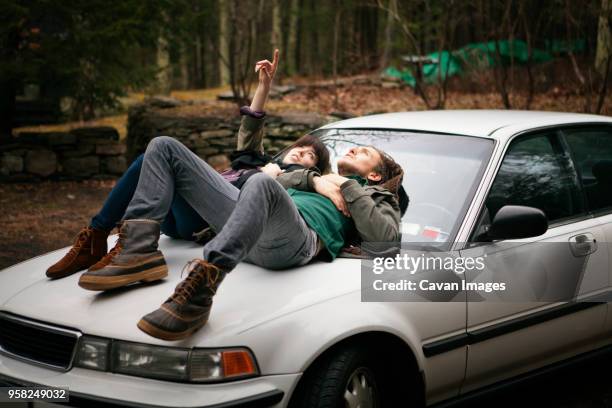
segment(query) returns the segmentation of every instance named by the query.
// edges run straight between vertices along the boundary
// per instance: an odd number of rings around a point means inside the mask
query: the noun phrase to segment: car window
[[[507,151],[485,204],[487,208],[489,219],[492,220],[499,209],[505,205],[520,205],[529,206],[541,209],[546,215],[549,222],[553,222],[580,214],[584,212],[584,206],[579,187],[578,180],[569,155],[561,146],[558,136],[553,132],[545,134],[526,136],[513,141]]]
[[[589,209],[595,212],[612,212],[612,128],[588,128],[564,130],[565,138],[572,152],[582,183]]]
[[[402,166],[404,173],[402,184],[409,199],[409,205],[401,221],[402,241],[409,242],[445,244],[452,241],[461,223],[477,187],[484,169],[490,158],[494,145],[494,140],[476,137],[421,133],[397,130],[353,129],[320,129],[312,134],[321,138],[329,150],[333,171],[337,173],[337,162],[351,147],[372,145],[388,153]],[[276,156],[282,159],[284,151]]]

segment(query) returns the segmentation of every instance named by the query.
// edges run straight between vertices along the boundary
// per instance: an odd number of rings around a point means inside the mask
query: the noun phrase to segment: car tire
[[[343,348],[326,356],[307,371],[294,396],[291,407],[308,408],[344,408],[348,407],[375,408],[383,408],[391,406],[383,399],[396,401],[391,395],[388,385],[383,381],[385,377],[381,360],[362,346],[355,345]]]

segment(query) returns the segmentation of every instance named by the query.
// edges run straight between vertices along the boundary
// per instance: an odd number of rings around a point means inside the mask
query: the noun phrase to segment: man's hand
[[[330,173],[322,176],[321,177],[339,187],[345,182],[349,180],[348,178],[341,176],[337,174]]]
[[[275,179],[282,171],[280,167],[275,163],[270,162],[260,169],[262,172]]]
[[[339,211],[343,213],[345,216],[349,217],[351,216],[346,203],[342,195],[339,187],[322,176],[315,176],[313,180],[314,187],[316,192],[328,198],[332,201]]]
[[[279,56],[279,50],[275,48],[274,54],[273,61],[265,60],[258,61],[255,66],[255,72],[259,72],[259,83],[267,88],[270,87],[277,69]]]

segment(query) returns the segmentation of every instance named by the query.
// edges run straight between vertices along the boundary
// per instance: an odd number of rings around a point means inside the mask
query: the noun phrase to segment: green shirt
[[[310,228],[314,230],[323,242],[332,259],[335,259],[345,244],[346,239],[356,230],[352,219],[343,215],[336,207],[331,200],[317,193],[298,190],[290,188],[286,190],[291,197],[300,213]],[[361,178],[353,177],[348,178],[356,178],[361,185],[365,184],[366,180]]]

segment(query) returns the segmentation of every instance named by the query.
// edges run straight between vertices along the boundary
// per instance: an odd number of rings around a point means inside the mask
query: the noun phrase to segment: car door
[[[605,303],[593,302],[579,303],[574,300],[599,295],[608,289],[608,255],[606,247],[596,245],[606,240],[599,222],[588,214],[582,188],[575,167],[561,133],[557,128],[516,136],[509,143],[481,210],[479,221],[472,235],[472,242],[461,253],[462,257],[488,257],[486,271],[467,271],[465,277],[467,282],[491,281],[504,282],[512,289],[506,293],[468,292],[467,314],[468,352],[465,383],[462,388],[462,393],[526,372],[589,348],[601,335],[607,307]],[[549,220],[549,230],[539,237],[509,241],[477,242],[496,214],[504,205],[522,205],[541,209]]]
[[[612,253],[610,249],[612,241],[612,125],[589,125],[571,127],[563,129],[563,136],[571,152],[579,178],[585,193],[589,213],[603,230],[605,239],[600,242],[600,246],[607,246],[609,259],[608,269],[610,282],[612,282]],[[610,309],[612,305],[608,304],[609,311],[605,327],[607,338],[612,332],[612,314]]]

